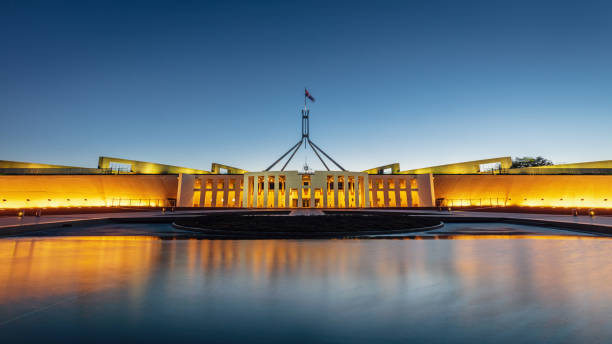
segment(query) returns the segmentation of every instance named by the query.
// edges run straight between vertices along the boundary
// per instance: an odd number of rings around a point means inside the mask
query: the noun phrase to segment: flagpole
[[[306,133],[306,138],[308,138],[308,134],[309,128],[308,122],[307,101],[307,89],[305,86],[304,93],[304,109],[302,113],[302,129],[303,139],[304,137],[304,133]],[[304,142],[304,148],[306,151],[307,147],[306,142]],[[306,132],[304,132],[304,124],[306,124]]]
[[[345,169],[334,160],[324,151],[309,139],[309,112],[307,106],[307,98],[314,102],[314,98],[308,92],[305,87],[304,96],[304,110],[302,110],[302,135],[300,140],[264,171],[270,171],[273,167],[290,154],[289,158],[281,169],[282,172],[286,168],[301,146],[302,142],[306,151],[309,145],[323,164],[326,169],[329,170],[329,166],[324,161],[319,153],[321,153],[341,170],[346,171]],[[305,158],[305,163],[307,162],[307,158]]]

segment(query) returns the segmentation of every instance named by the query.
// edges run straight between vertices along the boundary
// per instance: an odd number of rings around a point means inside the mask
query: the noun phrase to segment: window
[[[109,165],[109,167],[111,171],[124,172],[130,172],[132,171],[132,167],[131,164],[122,163],[114,162],[110,162]]]
[[[491,163],[481,164],[479,166],[479,172],[488,172],[497,171],[501,169],[501,162],[493,162],[495,163]]]

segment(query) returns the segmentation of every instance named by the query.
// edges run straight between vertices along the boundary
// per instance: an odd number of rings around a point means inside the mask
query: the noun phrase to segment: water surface
[[[25,238],[0,240],[0,338],[14,342],[64,342],[72,340],[103,343],[123,341],[156,342],[171,341],[226,342],[307,341],[330,342],[494,342],[541,341],[567,343],[604,342],[612,340],[612,282],[612,240],[600,238],[550,235],[481,239],[467,235],[461,240],[408,240],[404,239],[360,240],[176,240],[142,236]]]

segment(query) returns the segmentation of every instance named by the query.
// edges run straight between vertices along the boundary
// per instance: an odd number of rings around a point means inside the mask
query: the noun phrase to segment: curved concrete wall
[[[178,183],[176,175],[28,175],[24,176],[0,176],[0,208],[44,207],[89,206],[131,205],[136,206],[165,206],[168,198],[176,198]]]
[[[481,205],[485,206],[494,205],[521,206],[568,207],[612,207],[612,176],[608,175],[435,175],[434,180],[435,198],[445,198],[445,205],[454,206]]]
[[[167,199],[177,199],[178,175],[4,175],[0,175],[0,208],[87,206],[108,206],[115,205],[130,206],[167,205]],[[599,207],[612,208],[612,175],[434,175],[434,198],[445,198],[445,205],[454,206],[482,205],[578,207]]]

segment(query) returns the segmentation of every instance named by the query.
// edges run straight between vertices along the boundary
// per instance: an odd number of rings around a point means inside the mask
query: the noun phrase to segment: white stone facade
[[[177,195],[177,205],[181,207],[231,207],[254,208],[363,208],[378,207],[382,208],[405,207],[431,207],[435,205],[432,174],[418,175],[395,174],[385,175],[374,175],[363,172],[337,171],[317,171],[311,174],[303,174],[296,171],[263,171],[261,172],[248,172],[241,175],[200,175],[180,174]]]

